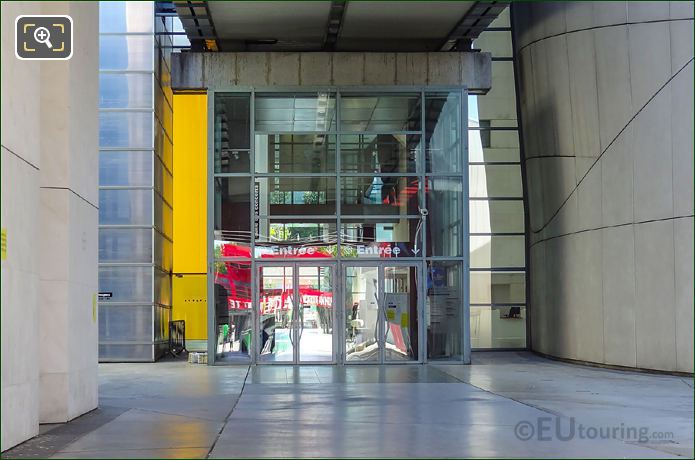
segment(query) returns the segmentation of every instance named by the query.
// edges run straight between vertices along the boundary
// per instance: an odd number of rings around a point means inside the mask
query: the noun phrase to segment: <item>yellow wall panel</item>
[[[184,320],[186,325],[186,340],[207,340],[207,305],[206,301],[207,291],[207,275],[202,275],[175,275],[172,279],[172,290],[173,297],[172,320]]]
[[[207,338],[207,263],[206,258],[207,244],[206,219],[207,203],[207,94],[176,94],[173,98],[174,111],[173,132],[174,147],[173,158],[173,200],[175,207],[173,214],[173,239],[172,320],[184,320],[186,324],[186,339],[191,350],[197,345],[205,348],[204,342]]]
[[[173,99],[174,109],[174,119],[173,192],[175,207],[173,219],[174,261],[173,259],[174,273],[194,273],[203,274],[207,272],[206,261],[207,242],[206,238],[207,184],[207,94],[175,94]]]

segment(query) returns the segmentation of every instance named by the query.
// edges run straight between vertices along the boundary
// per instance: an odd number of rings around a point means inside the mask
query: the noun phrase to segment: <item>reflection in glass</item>
[[[337,235],[335,218],[326,221],[320,220],[308,220],[300,221],[284,219],[274,219],[260,218],[258,222],[258,231],[255,244],[255,257],[268,258],[335,258],[337,254]]]
[[[418,215],[419,192],[418,177],[375,176],[369,177],[342,177],[342,204],[341,211],[343,215]]]
[[[436,262],[428,262],[427,286],[427,295],[425,309],[425,319],[427,326],[427,343],[428,359],[462,359],[462,314],[463,298],[462,281],[463,277],[462,262],[452,261],[438,261]]]
[[[388,95],[341,95],[341,131],[350,131],[386,132],[391,131],[415,131],[420,130],[421,124],[420,94],[392,94]]]
[[[100,151],[99,156],[99,186],[152,186],[153,172],[153,156],[152,151],[148,150],[139,151],[135,150],[129,151]]]
[[[215,119],[214,123],[215,155],[215,172],[221,173],[236,172],[250,172],[250,96],[242,94],[225,94],[215,96]]]
[[[407,266],[398,266],[390,267],[386,266],[384,270],[384,297],[383,301],[384,335],[385,340],[384,349],[386,361],[409,361],[418,359],[418,330],[417,307],[418,300],[417,283],[417,271],[415,267]]]
[[[279,94],[256,95],[255,102],[255,132],[324,132],[330,130],[335,130],[335,97],[332,93],[320,92],[314,93]]]
[[[425,115],[426,130],[425,137],[425,159],[427,172],[461,172],[463,163],[462,150],[461,115],[461,97],[459,92],[439,93],[426,94]]]
[[[258,213],[262,216],[322,215],[336,215],[336,200],[335,191],[336,177],[288,177],[256,178],[258,190]]]
[[[214,275],[215,316],[216,346],[216,360],[223,361],[248,361],[252,347],[251,290],[251,265],[247,262],[233,262],[216,260]]]
[[[298,266],[298,281],[299,293],[297,325],[298,329],[297,333],[299,345],[299,361],[331,361],[333,357],[333,317],[334,311],[332,270],[330,266]]]
[[[486,165],[473,165],[469,166],[469,189],[470,197],[521,198],[522,194],[521,172],[519,165],[501,165],[490,164]]]
[[[525,273],[521,271],[517,272],[502,272],[480,271],[470,271],[470,304],[504,304],[506,303],[521,304],[525,303]]]
[[[379,320],[379,303],[378,294],[379,276],[377,267],[357,267],[347,266],[345,270],[345,301],[344,305],[345,311],[345,361],[379,361],[379,344],[377,338],[379,334],[378,326]]]
[[[495,235],[491,236],[470,236],[470,268],[523,268],[525,265],[525,237],[522,235]]]
[[[461,256],[464,226],[463,215],[463,202],[464,198],[462,180],[458,178],[436,177],[438,178],[428,178],[428,184],[426,198],[428,212],[427,221],[428,226],[427,233],[427,243],[428,255],[437,256]]]
[[[99,146],[103,148],[123,148],[134,149],[138,148],[147,149],[153,149],[153,114],[150,112],[99,112]]]
[[[99,73],[99,108],[147,108],[151,109],[153,106],[153,78],[151,73],[130,73],[126,74],[118,73]]]
[[[215,177],[215,201],[214,226],[215,248],[216,257],[250,257],[250,242],[251,238],[250,221],[251,204],[250,193],[250,179],[237,177],[233,178]]]
[[[340,136],[341,146],[341,171],[349,173],[415,173],[420,140],[420,135],[409,134],[405,135],[389,134],[359,134],[349,135]]]
[[[421,256],[422,252],[421,236],[422,232],[422,221],[418,219],[395,218],[391,219],[368,220],[360,219],[342,219],[341,224],[341,258],[397,258]]]
[[[260,173],[335,173],[336,151],[336,139],[334,135],[316,134],[297,135],[289,134],[276,134],[262,135],[256,134],[255,139],[255,172]]]
[[[522,306],[470,306],[470,323],[471,345],[472,349],[503,348],[526,348],[526,308]]]
[[[511,130],[469,130],[468,136],[469,142],[469,160],[471,163],[482,162],[492,163],[507,162],[519,162],[519,148],[518,135],[517,131]]]
[[[293,361],[296,338],[293,329],[293,318],[295,305],[293,279],[293,266],[264,266],[258,268],[259,278],[259,294],[258,313],[260,328],[258,332],[260,338],[259,361]]]
[[[470,220],[470,229],[471,233],[524,233],[524,212],[522,200],[473,200],[469,202]]]

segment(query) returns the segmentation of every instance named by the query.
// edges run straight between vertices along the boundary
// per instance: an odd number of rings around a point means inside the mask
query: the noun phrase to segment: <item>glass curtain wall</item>
[[[526,348],[526,273],[523,193],[516,105],[515,81],[509,12],[507,7],[474,42],[473,47],[492,54],[492,89],[484,96],[469,95],[469,136],[470,252],[470,319],[471,345],[473,349]]]
[[[348,262],[382,260],[413,261],[422,271],[393,268],[385,277],[385,296],[395,299],[406,296],[414,311],[402,312],[385,338],[399,344],[417,359],[418,324],[416,307],[418,292],[425,293],[424,312],[428,359],[463,359],[464,259],[466,255],[465,149],[463,117],[465,102],[462,90],[440,91],[341,92],[334,90],[294,93],[216,93],[214,100],[213,221],[216,360],[250,359],[249,325],[242,327],[232,323],[235,316],[248,315],[252,302],[251,264],[282,259],[304,260],[333,259]],[[263,296],[280,296],[274,305],[292,305],[282,296],[283,288],[264,286]],[[352,285],[348,275],[345,289],[358,297],[365,294],[365,286]],[[355,322],[344,333],[350,337],[357,335]],[[359,312],[346,312],[345,319],[353,321]]]
[[[151,361],[159,357],[167,347],[171,300],[172,239],[172,113],[169,64],[172,46],[170,36],[165,33],[173,29],[173,17],[156,17],[154,2],[100,2],[100,116],[99,189],[99,356],[101,361]]]

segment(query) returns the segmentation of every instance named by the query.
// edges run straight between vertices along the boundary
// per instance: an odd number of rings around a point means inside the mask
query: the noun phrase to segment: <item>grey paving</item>
[[[546,457],[676,458],[693,456],[693,378],[600,369],[551,361],[528,353],[474,353],[474,365],[316,366],[208,366],[174,362],[150,364],[100,364],[100,410],[91,415],[51,429],[35,439],[3,454],[4,458],[36,457],[71,458],[152,458],[345,457],[379,458],[400,457]],[[583,430],[647,428],[645,440],[623,435],[590,438],[579,434],[579,426]],[[530,426],[535,430],[527,441],[518,426]],[[669,433],[668,439],[655,439],[652,433]],[[538,437],[539,424],[550,427]],[[573,427],[572,439],[563,439]]]

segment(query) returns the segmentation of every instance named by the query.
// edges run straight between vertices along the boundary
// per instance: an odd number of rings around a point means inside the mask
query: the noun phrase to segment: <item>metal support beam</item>
[[[509,5],[510,1],[478,1],[468,10],[449,34],[440,47],[440,51],[463,51],[470,50],[473,42],[505,8]]]
[[[174,1],[173,4],[189,39],[192,51],[219,51],[219,39],[218,39],[207,1],[193,0],[185,1]]]
[[[334,51],[335,49],[339,34],[342,27],[342,23],[347,6],[347,1],[343,0],[339,0],[337,1],[332,1],[324,40],[323,49],[327,51]]]

